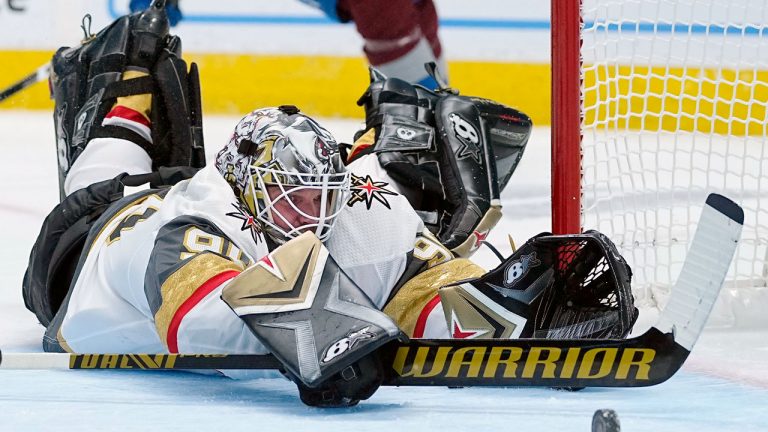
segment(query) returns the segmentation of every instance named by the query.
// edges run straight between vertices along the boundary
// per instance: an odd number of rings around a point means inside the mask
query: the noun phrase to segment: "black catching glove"
[[[444,287],[439,291],[447,317],[454,312],[460,319],[464,313],[477,313],[472,309],[461,306],[468,301],[489,312],[488,317],[497,319],[497,324],[487,332],[495,337],[565,339],[592,339],[623,338],[628,335],[638,316],[631,290],[631,269],[608,238],[597,231],[588,231],[582,234],[562,235],[540,234],[528,241],[496,268],[479,278]],[[508,314],[493,313],[489,303],[500,305]],[[463,287],[468,283],[477,290],[470,292]],[[496,334],[498,329],[503,329],[508,333]]]

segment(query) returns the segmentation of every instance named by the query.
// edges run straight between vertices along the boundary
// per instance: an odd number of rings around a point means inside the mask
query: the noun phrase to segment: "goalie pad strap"
[[[139,134],[129,129],[123,127],[111,125],[107,125],[105,126],[93,126],[90,131],[90,139],[99,138],[116,138],[130,141],[143,149],[153,158],[158,155],[158,148]]]
[[[467,236],[466,240],[451,250],[452,253],[460,257],[469,257],[477,250],[501,218],[502,214],[500,205],[492,205],[488,210],[472,229],[471,233]]]
[[[107,86],[102,99],[110,99],[119,97],[143,94],[154,94],[157,92],[157,88],[152,77],[147,75],[141,77],[118,81]]]

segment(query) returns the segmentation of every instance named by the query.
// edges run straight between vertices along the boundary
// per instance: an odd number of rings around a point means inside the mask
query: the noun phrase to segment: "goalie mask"
[[[241,202],[276,242],[281,243],[306,231],[312,231],[322,241],[327,239],[349,193],[349,174],[345,169],[340,157],[337,143],[331,134],[312,119],[299,113],[298,108],[291,106],[256,110],[245,116],[237,125],[229,142],[217,155],[215,164],[219,171],[232,187]]]

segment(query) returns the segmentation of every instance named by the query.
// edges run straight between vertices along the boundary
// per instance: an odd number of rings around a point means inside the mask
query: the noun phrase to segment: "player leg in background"
[[[430,62],[437,63],[440,74],[446,81],[448,76],[446,63],[442,55],[442,48],[438,33],[438,17],[433,0],[368,0],[363,2],[356,0],[300,0],[304,3],[320,9],[330,18],[343,22],[354,21],[359,34],[364,38],[364,51],[371,65],[383,72],[386,76],[398,78],[433,89],[438,87],[438,83],[424,71],[424,64]],[[170,24],[174,26],[183,19],[178,0],[170,0],[167,5],[167,11]],[[151,0],[131,0],[129,6],[132,12],[143,10],[149,6]]]
[[[341,20],[349,19],[353,20],[359,33],[364,39],[364,51],[371,65],[377,68],[388,77],[395,77],[433,89],[439,87],[434,79],[427,74],[423,64],[436,61],[442,76],[447,78],[447,70],[442,55],[442,49],[438,34],[438,19],[436,10],[432,0],[371,0],[363,2],[352,0],[340,0],[337,5],[337,11]]]

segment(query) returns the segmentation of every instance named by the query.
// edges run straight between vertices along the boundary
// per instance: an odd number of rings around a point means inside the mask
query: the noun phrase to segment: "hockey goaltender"
[[[365,109],[366,123],[351,145],[341,144],[323,126],[291,105],[256,110],[244,116],[213,160],[206,164],[202,140],[198,69],[182,60],[179,38],[170,35],[160,0],[146,11],[120,18],[78,47],[59,49],[52,60],[52,86],[62,202],[47,217],[33,249],[23,286],[25,303],[45,327],[44,351],[95,354],[87,362],[126,359],[118,354],[146,353],[129,361],[164,359],[170,354],[272,354],[287,377],[296,383],[304,403],[322,406],[348,406],[370,397],[395,369],[403,380],[428,377],[434,383],[460,374],[467,377],[516,376],[574,378],[608,375],[600,367],[610,367],[616,377],[647,374],[648,352],[578,350],[557,343],[579,339],[623,339],[638,317],[629,288],[631,271],[611,242],[597,231],[571,236],[536,235],[489,273],[469,259],[501,216],[499,193],[509,181],[530,135],[531,121],[525,114],[487,99],[464,96],[449,88],[429,89],[371,71],[371,83],[358,102]],[[416,346],[423,339],[552,339],[548,349],[501,349],[490,345]]]

